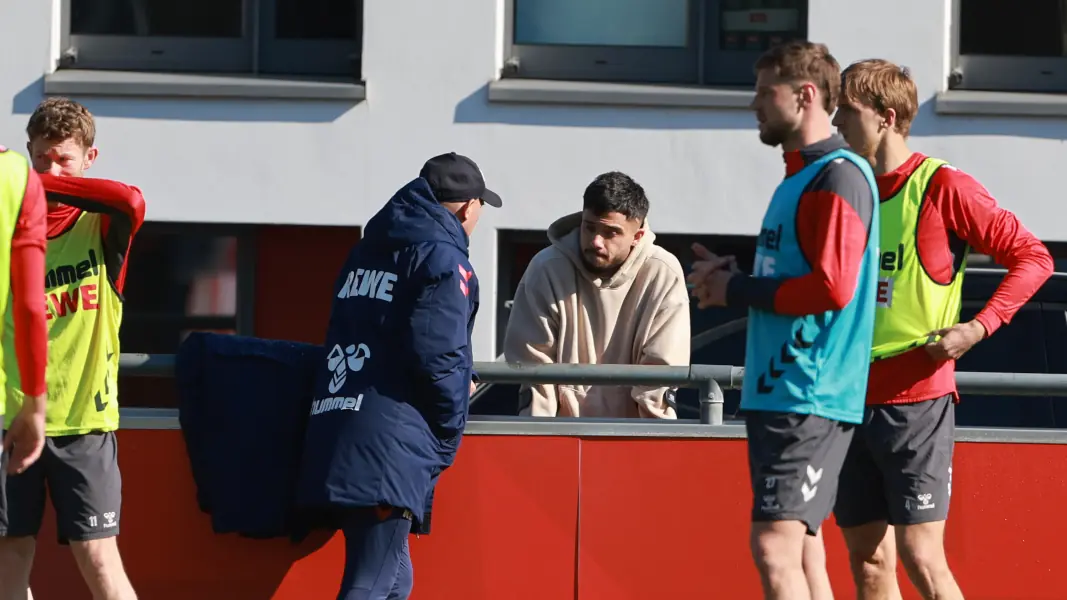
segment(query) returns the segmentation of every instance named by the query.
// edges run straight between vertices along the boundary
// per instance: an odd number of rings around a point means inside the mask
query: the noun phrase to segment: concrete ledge
[[[506,79],[490,82],[489,87],[489,102],[548,104],[638,106],[731,109],[748,109],[755,93],[748,90],[689,86],[563,81],[527,79]]]
[[[47,95],[70,95],[224,98],[257,98],[262,99],[363,101],[366,96],[365,84],[359,83],[274,77],[257,77],[253,76],[87,70],[60,70],[45,76],[43,92]]]
[[[1032,117],[1067,117],[1067,94],[1003,92],[968,90],[949,90],[938,93],[935,104],[935,109],[938,114],[953,115],[1017,116]]]

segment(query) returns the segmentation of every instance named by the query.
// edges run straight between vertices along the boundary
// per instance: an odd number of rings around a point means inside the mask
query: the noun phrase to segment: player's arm
[[[1044,244],[1025,228],[1015,214],[998,206],[996,201],[982,185],[969,175],[952,167],[946,166],[938,170],[931,182],[927,199],[941,215],[946,229],[954,233],[980,253],[992,256],[997,263],[1006,267],[1008,272],[993,295],[974,320],[984,328],[984,335],[990,335],[1002,325],[1009,322],[1021,307],[1030,299],[1052,274],[1054,267],[1053,259]]]
[[[14,331],[14,340],[22,391],[26,397],[26,402],[36,402],[35,411],[44,414],[45,379],[48,345],[45,298],[46,208],[44,192],[37,174],[31,168],[11,244],[11,300]]]
[[[137,187],[106,179],[60,177],[41,175],[48,200],[63,203],[88,212],[99,213],[105,215],[103,234],[108,273],[120,294],[124,287],[128,252],[134,236],[143,224],[145,216],[145,200]]]
[[[556,362],[559,325],[560,321],[558,306],[554,300],[552,287],[546,275],[545,261],[535,260],[524,273],[519,283],[508,318],[504,344],[505,362],[524,364],[551,364]],[[519,414],[527,416],[554,417],[558,411],[558,400],[555,384],[525,384],[520,387],[520,401]]]
[[[802,252],[811,269],[810,273],[799,277],[784,279],[737,275],[730,280],[727,292],[727,305],[733,307],[753,307],[770,312],[800,316],[842,309],[851,301],[856,289],[876,202],[873,192],[861,170],[848,160],[830,164],[811,182],[799,201],[796,219],[797,238]]]
[[[418,406],[439,438],[445,439],[456,437],[464,431],[470,396],[471,360],[468,333],[469,300],[462,287],[456,264],[453,260],[449,269],[439,269],[425,277],[415,297],[409,324],[403,335]],[[432,257],[425,262],[435,262]]]

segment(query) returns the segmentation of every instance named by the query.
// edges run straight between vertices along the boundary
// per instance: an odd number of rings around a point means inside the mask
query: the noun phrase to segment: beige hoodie
[[[690,326],[689,301],[683,271],[677,258],[653,243],[655,238],[645,222],[645,233],[622,266],[607,280],[590,273],[582,263],[579,239],[581,212],[561,218],[547,229],[552,245],[535,255],[520,281],[509,317],[504,345],[505,359],[510,363],[633,364],[687,366],[690,361]],[[677,419],[675,410],[663,399],[668,388],[550,385],[523,385],[521,391],[520,414],[538,416],[639,417]]]

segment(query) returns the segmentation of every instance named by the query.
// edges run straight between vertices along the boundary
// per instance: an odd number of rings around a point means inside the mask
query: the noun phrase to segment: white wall
[[[364,63],[368,100],[357,105],[330,102],[79,97],[97,115],[100,158],[91,174],[134,182],[144,190],[151,220],[320,224],[361,224],[432,155],[452,150],[469,155],[481,165],[489,183],[505,199],[505,209],[487,211],[471,252],[481,276],[484,309],[478,328],[479,359],[491,357],[495,296],[496,228],[543,228],[559,215],[578,208],[582,189],[596,175],[611,168],[628,172],[644,185],[652,200],[651,226],[659,232],[752,233],[782,168],[778,151],[760,145],[749,112],[736,110],[489,105],[485,90],[501,61],[502,1],[484,0],[394,2],[377,0],[365,3]],[[810,0],[810,38],[827,43],[842,63],[879,55],[911,67],[920,89],[921,115],[914,127],[913,148],[944,157],[973,174],[1045,240],[1066,240],[1059,173],[1067,164],[1067,120],[1048,119],[939,117],[933,113],[933,97],[947,79],[948,0],[898,0],[892,11],[864,12],[846,0]],[[41,98],[42,76],[51,69],[59,1],[0,2],[0,35],[6,50],[0,74],[0,97],[13,98],[10,111],[0,111],[0,143],[22,147],[26,118]]]

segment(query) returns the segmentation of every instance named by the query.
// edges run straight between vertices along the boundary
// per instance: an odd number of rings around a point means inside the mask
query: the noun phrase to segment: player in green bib
[[[41,455],[45,442],[47,331],[44,311],[39,299],[43,289],[43,266],[45,258],[45,202],[40,180],[24,157],[0,145],[0,274],[0,306],[9,306],[12,317],[10,324],[0,321],[0,327],[4,327],[4,349],[14,357],[10,367],[20,380],[19,391],[26,399],[17,413],[10,414],[3,438],[3,448],[0,460],[6,468],[0,469],[0,535],[6,528],[6,473],[18,474],[33,464]],[[0,367],[0,416],[4,415],[3,395],[7,373]]]
[[[879,193],[880,235],[879,275],[870,369],[863,419],[853,438],[844,463],[834,511],[850,553],[850,562],[860,598],[900,598],[895,559],[897,548],[906,571],[922,598],[949,600],[964,598],[945,557],[944,534],[951,500],[956,404],[955,360],[1010,319],[1052,273],[1053,261],[1045,246],[971,176],[944,161],[909,150],[906,140],[919,106],[918,91],[906,68],[878,59],[856,62],[843,72],[843,89],[834,122],[852,148],[872,165]],[[961,322],[961,293],[968,255],[973,247],[1009,269],[998,289],[972,320]]]
[[[6,530],[0,538],[0,572],[6,574],[0,586],[0,598],[27,592],[36,538],[44,514],[46,488],[55,510],[59,542],[70,546],[80,570],[95,599],[124,600],[137,598],[123,567],[116,540],[121,516],[121,478],[117,457],[119,331],[123,312],[122,293],[128,249],[144,217],[144,201],[138,189],[113,181],[82,177],[96,158],[95,127],[91,114],[82,106],[62,97],[45,100],[32,115],[27,129],[32,162],[41,179],[47,199],[47,252],[43,269],[48,333],[48,403],[45,428],[47,437],[41,460],[19,475],[9,477],[7,484]],[[3,334],[4,370],[8,375],[6,404],[9,415],[24,402],[13,357],[9,309]]]
[[[116,381],[119,357],[119,329],[122,317],[122,301],[111,280],[102,236],[103,214],[80,211],[66,231],[48,239],[45,281],[47,316],[50,342],[48,384],[51,401],[48,406],[46,431],[48,436],[69,436],[118,430],[119,421]],[[84,194],[96,192],[90,188],[99,180],[83,180],[73,187],[66,181],[44,176],[47,182],[46,195],[50,202],[61,201],[62,195],[54,190],[58,188]],[[8,400],[11,405],[21,405],[23,395],[16,389],[11,389]],[[17,389],[18,377],[14,375],[9,383]]]

